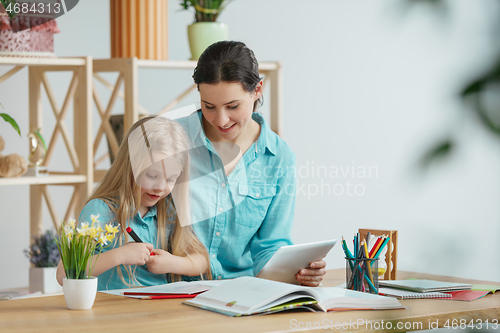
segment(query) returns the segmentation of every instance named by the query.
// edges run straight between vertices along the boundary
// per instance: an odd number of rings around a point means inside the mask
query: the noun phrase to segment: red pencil
[[[168,299],[187,298],[193,298],[197,296],[197,294],[176,294],[174,295],[169,295],[153,296],[149,296],[141,297],[140,299],[146,300],[161,299]]]
[[[376,252],[382,241],[382,237],[378,237],[377,241],[376,242],[370,251],[369,256],[371,258],[373,258],[373,256]]]

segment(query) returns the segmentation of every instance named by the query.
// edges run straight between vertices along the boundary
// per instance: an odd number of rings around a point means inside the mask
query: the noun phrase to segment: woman
[[[193,76],[201,97],[201,110],[179,120],[197,148],[191,159],[193,170],[190,183],[193,226],[196,233],[209,252],[213,279],[224,279],[247,275],[256,275],[279,247],[292,244],[290,232],[292,228],[295,205],[296,180],[295,167],[295,155],[282,139],[272,132],[260,114],[254,112],[262,97],[263,87],[259,74],[257,61],[253,53],[243,42],[223,41],[209,46],[200,57]],[[324,276],[326,263],[322,260],[311,263],[310,267],[302,269],[295,277],[303,285],[318,286]]]

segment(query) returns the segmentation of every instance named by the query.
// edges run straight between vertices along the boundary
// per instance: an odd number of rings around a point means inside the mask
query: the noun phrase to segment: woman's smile
[[[218,126],[219,131],[221,131],[223,133],[227,133],[231,131],[234,127],[234,126],[236,123],[231,124],[233,125],[226,126],[224,127]]]

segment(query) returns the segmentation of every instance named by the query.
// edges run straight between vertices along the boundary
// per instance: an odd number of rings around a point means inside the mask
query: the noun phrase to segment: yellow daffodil
[[[82,224],[81,222],[80,228],[77,228],[77,233],[79,237],[88,235],[90,231],[89,224],[88,222],[83,222]]]
[[[99,224],[98,218],[100,217],[100,214],[94,215],[95,214],[91,214],[91,220],[92,222],[91,227],[93,227],[97,224]]]
[[[87,230],[89,230],[88,233],[92,239],[94,239],[98,237],[102,231],[102,229],[101,227],[97,227],[97,228],[92,226]]]
[[[58,248],[60,253],[66,275],[68,278],[77,279],[83,279],[91,276],[95,263],[91,258],[95,255],[99,255],[105,246],[114,239],[116,233],[119,231],[118,226],[112,226],[112,224],[105,225],[105,228],[101,227],[99,220],[100,215],[91,215],[91,224],[89,227],[89,222],[80,223],[76,228],[77,223],[74,219],[62,224],[59,230]]]
[[[112,233],[113,235],[117,233],[119,230],[118,231],[118,226],[113,226],[110,224],[106,224],[105,227],[107,233]]]
[[[98,243],[102,245],[106,245],[108,244],[108,240],[104,233],[101,233],[98,240]]]
[[[74,227],[72,227],[69,225],[65,225],[64,228],[64,234],[67,235],[72,235],[74,232]]]
[[[105,236],[105,237],[110,243],[114,238],[114,234],[110,234],[108,232]]]

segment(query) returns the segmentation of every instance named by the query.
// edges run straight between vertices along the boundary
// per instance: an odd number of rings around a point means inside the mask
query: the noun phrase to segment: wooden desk
[[[472,302],[422,299],[400,301],[411,310],[365,311],[355,311],[322,313],[292,312],[250,317],[234,318],[180,304],[183,300],[140,300],[98,293],[93,309],[84,311],[68,310],[63,296],[55,296],[5,301],[0,301],[0,332],[23,331],[39,331],[134,332],[287,332],[307,328],[325,329],[330,332],[351,331],[381,331],[387,327],[387,321],[392,320],[394,331],[410,331],[429,328],[429,323],[435,323],[442,328],[447,322],[451,325],[453,320],[459,325],[462,319],[468,323],[472,320],[485,326],[488,319],[490,331],[500,329],[500,323],[495,325],[500,319],[500,292]],[[401,280],[410,277],[434,279],[457,282],[500,284],[481,281],[399,271],[398,275]],[[336,286],[344,281],[344,269],[335,269],[328,272],[323,286]],[[342,324],[346,327],[338,329],[334,326]],[[375,321],[370,324],[365,321]],[[398,323],[401,328],[397,330]]]

